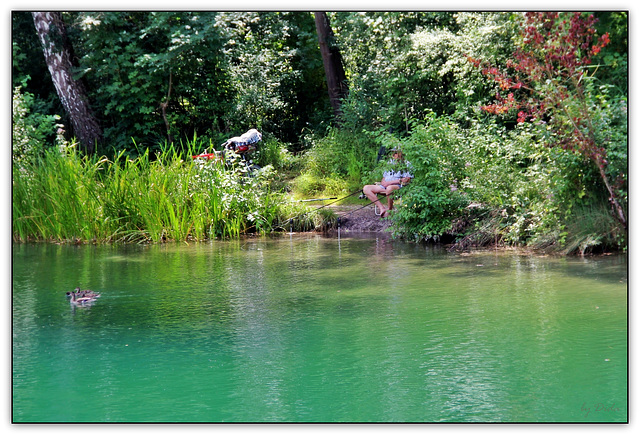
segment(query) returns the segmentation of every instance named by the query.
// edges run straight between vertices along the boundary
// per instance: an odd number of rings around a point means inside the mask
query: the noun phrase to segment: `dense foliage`
[[[515,61],[510,61],[506,64],[515,70],[516,76],[513,78],[494,67],[483,68],[483,72],[498,82],[503,93],[509,92],[507,96],[496,94],[497,103],[482,107],[493,115],[518,110],[518,122],[523,123],[528,119],[546,125],[552,136],[544,139],[552,145],[576,152],[598,168],[602,182],[609,194],[609,199],[621,224],[626,227],[626,214],[618,199],[621,192],[612,185],[611,178],[621,177],[617,184],[625,182],[616,170],[621,162],[614,162],[614,173],[610,172],[611,159],[608,155],[611,148],[613,159],[617,160],[616,151],[627,143],[620,144],[620,136],[612,130],[619,130],[626,114],[626,97],[615,98],[613,112],[607,84],[603,84],[588,71],[594,57],[610,42],[608,32],[596,38],[594,27],[596,19],[593,15],[584,18],[579,12],[561,21],[558,13],[529,13],[525,17],[522,47],[515,52]],[[513,96],[523,90],[523,97]],[[482,62],[471,59],[476,66]]]
[[[466,59],[467,55],[480,54],[497,61],[505,60],[512,49],[511,41],[517,30],[513,14],[499,13],[458,13],[444,12],[414,13],[383,12],[379,13],[336,13],[336,23],[343,23],[338,35],[349,70],[350,90],[351,94],[347,103],[350,118],[354,125],[370,126],[384,125],[398,131],[408,132],[410,119],[423,119],[427,114],[447,115],[458,113],[461,117],[473,111],[474,104],[489,95],[490,89]],[[363,34],[367,35],[367,44],[362,44]]]
[[[270,188],[272,168],[268,167],[249,178],[243,166],[193,160],[184,162],[173,147],[167,148],[152,159],[147,150],[135,159],[128,159],[122,151],[113,160],[81,156],[73,145],[66,144],[61,150],[48,150],[42,157],[13,167],[13,204],[14,236],[16,240],[124,242],[204,240],[219,237],[236,237],[246,233],[268,233],[272,231],[290,229],[290,217],[303,217],[295,220],[296,230],[312,229],[323,224],[326,218],[318,214],[310,214],[298,204],[288,201],[282,193],[272,192]]]
[[[63,14],[75,52],[77,78],[81,78],[104,131],[106,145],[94,156],[81,156],[64,144],[63,132],[70,126],[54,94],[29,13],[12,13],[14,110],[14,232],[17,240],[40,239],[160,240],[228,236],[247,231],[269,232],[298,211],[286,209],[288,195],[347,194],[379,178],[386,161],[376,159],[380,146],[401,146],[416,178],[403,192],[392,215],[394,234],[416,240],[452,241],[458,249],[495,242],[574,252],[626,247],[627,181],[628,20],[626,12],[571,13],[425,12],[334,12],[328,14],[346,71],[349,94],[343,102],[339,127],[333,124],[313,16],[310,12],[71,12]],[[267,168],[260,182],[243,183],[228,170],[211,172],[209,186],[200,185],[203,176],[188,156],[212,147],[251,128],[259,128],[265,137],[255,159]],[[60,182],[65,174],[82,181],[73,186]],[[51,231],[64,221],[69,230]]]
[[[310,14],[280,12],[262,13],[231,13],[75,12],[64,14],[77,60],[77,77],[85,82],[93,108],[103,126],[108,149],[133,149],[131,137],[142,147],[156,149],[161,142],[189,138],[195,133],[221,141],[251,125],[288,142],[295,142],[303,129],[311,123],[321,123],[326,120],[323,110],[327,103],[321,59],[317,51],[313,18]],[[29,77],[25,90],[38,94],[52,93],[51,86],[44,86],[47,73],[37,42],[30,39],[33,28],[29,13],[13,13],[14,30],[14,78]],[[41,68],[34,72],[33,62]]]

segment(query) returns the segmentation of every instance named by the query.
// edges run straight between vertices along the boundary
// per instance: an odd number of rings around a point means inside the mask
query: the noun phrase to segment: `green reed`
[[[203,240],[214,238],[232,238],[247,233],[265,233],[288,229],[289,218],[306,213],[304,207],[288,201],[283,192],[271,192],[268,176],[249,177],[237,168],[228,168],[219,163],[199,163],[191,159],[191,148],[186,156],[172,146],[166,146],[158,156],[150,156],[148,151],[133,160],[120,153],[110,159],[82,156],[71,147],[65,154],[55,151],[49,151],[36,161],[13,165],[13,235],[15,241],[125,242],[149,242]],[[297,221],[295,230],[308,229],[318,225],[318,217],[306,217]]]

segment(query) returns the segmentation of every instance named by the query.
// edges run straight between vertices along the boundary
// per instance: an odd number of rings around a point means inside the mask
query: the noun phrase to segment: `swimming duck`
[[[96,301],[96,298],[94,298],[86,296],[80,296],[75,292],[68,292],[67,295],[70,299],[70,303],[74,305],[80,305],[82,306],[89,305]]]
[[[81,297],[97,298],[100,297],[100,293],[95,292],[91,290],[81,290],[80,287],[76,287],[74,293],[75,291],[76,296]]]

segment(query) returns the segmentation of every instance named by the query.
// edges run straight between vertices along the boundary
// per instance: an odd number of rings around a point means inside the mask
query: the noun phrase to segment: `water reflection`
[[[624,421],[626,417],[626,280],[626,264],[622,258],[556,259],[505,253],[475,253],[461,255],[386,239],[291,237],[280,239],[256,239],[206,244],[114,247],[14,246],[13,360],[14,419],[18,421],[206,421],[435,422],[444,421]],[[102,297],[89,309],[72,311],[63,294],[79,285],[101,291]],[[617,412],[584,414],[581,404],[616,403]],[[69,369],[78,367],[87,377],[78,380]],[[92,408],[69,408],[67,404],[93,404]]]

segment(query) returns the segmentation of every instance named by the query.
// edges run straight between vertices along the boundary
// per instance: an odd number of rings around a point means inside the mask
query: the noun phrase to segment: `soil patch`
[[[391,226],[392,222],[388,219],[383,219],[379,216],[375,214],[373,205],[362,208],[362,205],[338,205],[329,207],[340,217],[340,225],[341,231],[354,232],[383,232]]]

